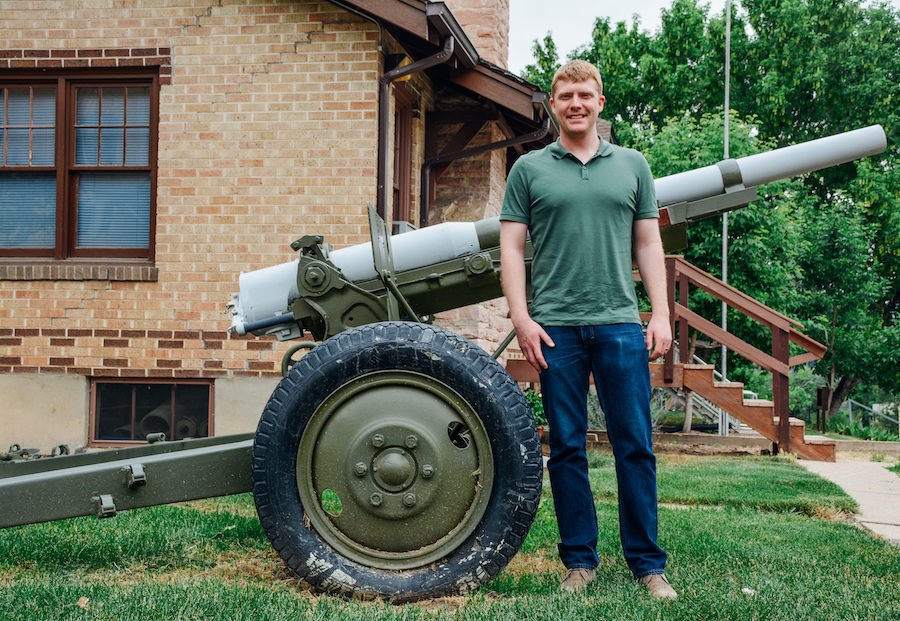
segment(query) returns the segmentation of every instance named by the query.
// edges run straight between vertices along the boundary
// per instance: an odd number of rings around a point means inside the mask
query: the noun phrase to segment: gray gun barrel
[[[883,152],[887,144],[885,132],[879,124],[734,160],[739,168],[742,182],[745,187],[755,186],[841,164]],[[720,165],[713,165],[657,179],[655,183],[657,199],[661,205],[698,200],[724,193],[726,189]]]

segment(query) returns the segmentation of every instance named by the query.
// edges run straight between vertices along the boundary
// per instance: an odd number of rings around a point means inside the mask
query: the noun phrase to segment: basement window
[[[212,435],[212,384],[208,382],[178,382],[138,383],[110,380],[93,380],[91,386],[90,446],[124,446],[136,443],[144,443],[149,434],[163,432],[168,440],[207,437]]]

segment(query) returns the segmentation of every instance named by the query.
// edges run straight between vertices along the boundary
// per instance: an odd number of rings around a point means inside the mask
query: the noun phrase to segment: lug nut
[[[434,467],[430,464],[425,464],[422,468],[421,473],[424,478],[430,478],[434,473]]]
[[[375,434],[372,439],[372,443],[374,447],[379,448],[384,445],[384,436],[381,434]]]
[[[403,501],[405,506],[410,507],[416,506],[417,499],[415,495],[411,493],[407,493],[404,497]]]
[[[355,465],[355,472],[357,476],[363,476],[367,473],[368,469],[365,463],[360,462]]]
[[[308,284],[315,286],[320,285],[325,279],[325,273],[320,267],[316,266],[311,266],[307,271],[305,276]]]
[[[383,501],[383,496],[379,493],[373,493],[370,499],[371,504],[376,507],[381,505]]]
[[[408,448],[413,449],[417,446],[418,442],[417,436],[410,435],[406,437],[405,443]]]

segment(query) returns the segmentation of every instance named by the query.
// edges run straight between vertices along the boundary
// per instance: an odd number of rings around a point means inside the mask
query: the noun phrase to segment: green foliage
[[[529,388],[523,393],[531,409],[536,425],[547,425],[547,420],[544,412],[542,400],[540,394],[533,389]]]
[[[893,431],[865,420],[859,415],[855,416],[851,424],[848,412],[842,411],[835,415],[831,416],[827,422],[827,429],[833,432],[863,440],[884,441],[900,441],[900,437],[897,432],[897,427],[894,425]]]
[[[540,87],[543,92],[550,93],[553,76],[557,70],[562,65],[558,61],[558,56],[555,44],[550,33],[548,33],[542,44],[535,39],[532,50],[535,58],[535,63],[527,65],[523,73],[523,77],[532,83]]]

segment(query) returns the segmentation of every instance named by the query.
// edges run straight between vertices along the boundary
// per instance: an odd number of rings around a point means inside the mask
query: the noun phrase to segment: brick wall
[[[94,266],[9,266],[0,277],[0,312],[2,330],[0,373],[73,373],[93,376],[164,377],[276,376],[284,344],[252,337],[234,338],[227,334],[228,318],[221,312],[237,284],[237,274],[293,259],[289,243],[307,233],[323,234],[336,247],[368,240],[365,202],[375,200],[377,129],[377,82],[381,69],[376,25],[326,2],[171,0],[161,3],[111,1],[84,3],[4,3],[0,16],[6,49],[0,55],[0,67],[77,68],[156,65],[161,73],[155,267],[118,273]],[[429,85],[422,81],[414,88],[427,92]]]

